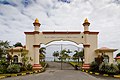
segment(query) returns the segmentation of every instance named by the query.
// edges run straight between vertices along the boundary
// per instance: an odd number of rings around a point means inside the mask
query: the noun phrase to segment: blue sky
[[[90,31],[100,31],[98,40],[99,42],[99,47],[103,47],[115,48],[120,49],[120,45],[119,47],[120,41],[120,37],[119,39],[120,33],[120,0],[0,0],[0,40],[7,40],[11,42],[11,44],[14,44],[19,41],[25,44],[25,37],[24,32],[27,31],[33,31],[34,28],[32,23],[34,22],[35,18],[38,18],[41,24],[40,31],[50,30],[51,31],[57,30],[62,31],[60,30],[69,31],[83,31],[83,27],[82,24],[84,20],[86,17],[88,18],[90,23],[91,23],[90,27]]]

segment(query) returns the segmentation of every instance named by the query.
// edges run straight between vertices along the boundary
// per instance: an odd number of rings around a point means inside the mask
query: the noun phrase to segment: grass
[[[72,66],[76,66],[75,65],[82,67],[82,62],[77,63],[79,62],[69,62]]]

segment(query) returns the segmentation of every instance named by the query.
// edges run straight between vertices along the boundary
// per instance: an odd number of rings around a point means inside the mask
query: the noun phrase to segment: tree
[[[63,49],[62,52],[61,50],[59,57],[60,55],[59,59],[66,60],[68,57],[68,62],[70,58],[69,53],[73,52],[68,49],[68,50]]]
[[[39,50],[40,55],[39,56],[41,62],[43,59],[45,59],[45,57],[46,51],[45,53],[46,48],[45,47],[41,47]]]
[[[80,51],[75,50],[74,53],[75,51],[75,55],[74,55],[78,60],[78,64],[79,62],[79,57],[81,60],[83,65],[84,54],[84,50]]]
[[[69,54],[73,52],[72,51],[71,52],[69,48],[66,52]]]
[[[14,45],[12,46],[19,47],[23,47],[23,45],[19,42],[18,42]]]
[[[6,58],[9,64],[11,64],[13,59],[12,54],[11,56],[8,52],[7,57],[8,58]]]
[[[45,50],[47,49],[45,47],[41,47],[39,50],[40,55],[41,53],[46,54]]]
[[[70,56],[66,53],[65,54],[64,53],[62,57],[66,62],[66,59]]]
[[[71,54],[72,52],[69,48],[66,52],[68,55],[68,57],[67,55],[68,63],[71,57],[70,55],[69,57],[70,52]]]
[[[119,52],[116,56],[116,57],[120,56],[120,54]]]
[[[75,53],[72,57],[72,58],[74,61],[78,59],[77,53],[76,55]]]
[[[21,60],[23,65],[22,64],[23,70],[27,70],[27,66],[29,62],[28,59],[30,58],[27,56],[28,52],[23,49],[20,49],[21,53],[21,58],[22,56]]]
[[[56,62],[55,57],[57,57],[59,56],[59,52],[58,51],[54,51],[53,55],[54,57],[54,62],[55,60]]]
[[[8,54],[8,53],[7,49],[11,47],[10,44],[10,42],[6,41],[4,41],[0,40],[0,59],[2,59],[6,57],[4,56]]]
[[[27,56],[28,52],[23,49],[20,50],[21,52],[22,61],[23,65],[27,65],[28,57]]]
[[[40,61],[42,62],[45,58],[45,54],[41,53],[39,56]]]

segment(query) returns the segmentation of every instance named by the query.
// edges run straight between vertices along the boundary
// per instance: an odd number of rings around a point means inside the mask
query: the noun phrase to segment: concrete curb
[[[120,74],[118,75],[111,75],[105,74],[101,74],[97,72],[94,72],[86,70],[82,70],[80,71],[85,72],[90,74],[97,75],[97,76],[101,75],[105,77],[109,77],[120,78]]]
[[[40,70],[28,72],[24,72],[13,74],[6,75],[4,76],[0,76],[0,80],[1,79],[5,78],[10,77],[23,76],[31,74],[36,74],[44,72],[47,65],[46,63],[45,66]]]
[[[5,76],[0,76],[0,80],[1,79],[5,78]]]

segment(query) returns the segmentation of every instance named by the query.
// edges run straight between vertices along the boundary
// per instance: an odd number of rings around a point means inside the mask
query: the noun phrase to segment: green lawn
[[[75,65],[82,67],[82,62],[77,63],[79,62],[69,62],[72,66],[76,66]]]

